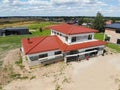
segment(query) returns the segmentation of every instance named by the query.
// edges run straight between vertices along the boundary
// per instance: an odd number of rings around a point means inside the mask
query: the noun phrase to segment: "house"
[[[94,33],[98,32],[97,31],[97,30],[92,29],[81,26],[78,26],[66,24],[58,24],[60,25],[49,26],[48,28],[52,29],[51,30],[51,36],[46,36],[30,38],[26,38],[22,39],[22,49],[23,53],[27,56],[29,65],[32,66],[42,64],[48,64],[53,62],[57,62],[58,61],[63,60],[66,62],[68,62],[74,60],[81,60],[89,57],[93,57],[94,56],[103,54],[104,46],[106,44],[107,44],[106,42],[94,39]]]
[[[107,40],[112,43],[119,44],[120,44],[120,23],[114,23],[112,24],[106,25],[105,28],[105,34],[107,34],[108,38],[107,36],[108,39]]]
[[[112,20],[108,20],[104,23],[107,25],[112,24]]]
[[[14,35],[21,35],[26,34],[30,34],[29,29],[25,27],[18,27],[14,28],[8,28],[0,29],[0,36]]]

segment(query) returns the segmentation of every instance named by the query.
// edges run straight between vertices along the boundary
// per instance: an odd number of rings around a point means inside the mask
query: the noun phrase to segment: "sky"
[[[0,0],[0,16],[96,16],[97,11],[98,12],[101,12],[103,16],[120,17],[120,0]]]

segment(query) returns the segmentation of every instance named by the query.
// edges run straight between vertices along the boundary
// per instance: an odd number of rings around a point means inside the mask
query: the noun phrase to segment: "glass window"
[[[59,51],[57,51],[56,50],[55,55],[61,54],[63,52]]]
[[[67,36],[65,37],[66,41],[68,41],[68,37]]]
[[[76,37],[72,37],[72,42],[76,42]]]
[[[88,35],[88,40],[91,40],[92,39],[92,35]]]
[[[39,57],[37,56],[31,56],[30,59],[31,61],[35,61],[39,59]]]
[[[39,58],[43,58],[48,56],[48,54],[43,54],[39,55]]]

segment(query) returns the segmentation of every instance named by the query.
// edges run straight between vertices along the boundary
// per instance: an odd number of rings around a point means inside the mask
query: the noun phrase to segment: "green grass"
[[[108,47],[117,51],[118,52],[120,52],[120,46],[116,44],[110,43],[106,45]],[[104,39],[104,34],[102,33],[96,33],[94,36],[95,39],[102,40]],[[107,35],[106,34],[106,36],[107,36]]]
[[[104,39],[104,34],[102,33],[96,33],[94,36],[95,39],[102,40]]]
[[[37,30],[35,29],[39,30],[39,28],[43,28],[50,25],[56,24],[57,23],[49,22],[43,22],[39,23],[34,23],[29,26],[28,25],[29,29],[34,29]]]
[[[120,53],[120,46],[112,43],[107,44],[106,46],[115,50]]]

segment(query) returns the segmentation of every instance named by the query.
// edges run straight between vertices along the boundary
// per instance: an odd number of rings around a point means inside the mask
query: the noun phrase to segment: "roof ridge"
[[[60,38],[55,35],[57,37],[55,38],[59,46],[61,47],[60,44],[60,42],[56,39],[58,39]],[[64,43],[61,41],[64,45],[66,43]],[[63,52],[65,50],[64,48]],[[65,49],[67,46],[66,44],[66,46]],[[61,49],[62,48],[60,48],[60,49]]]
[[[48,37],[46,35],[44,38],[35,45],[29,50],[25,53],[27,54],[28,53],[35,47],[40,43]]]
[[[70,30],[68,34],[72,34],[71,33],[73,29],[72,30],[73,26],[71,24],[70,26]]]

